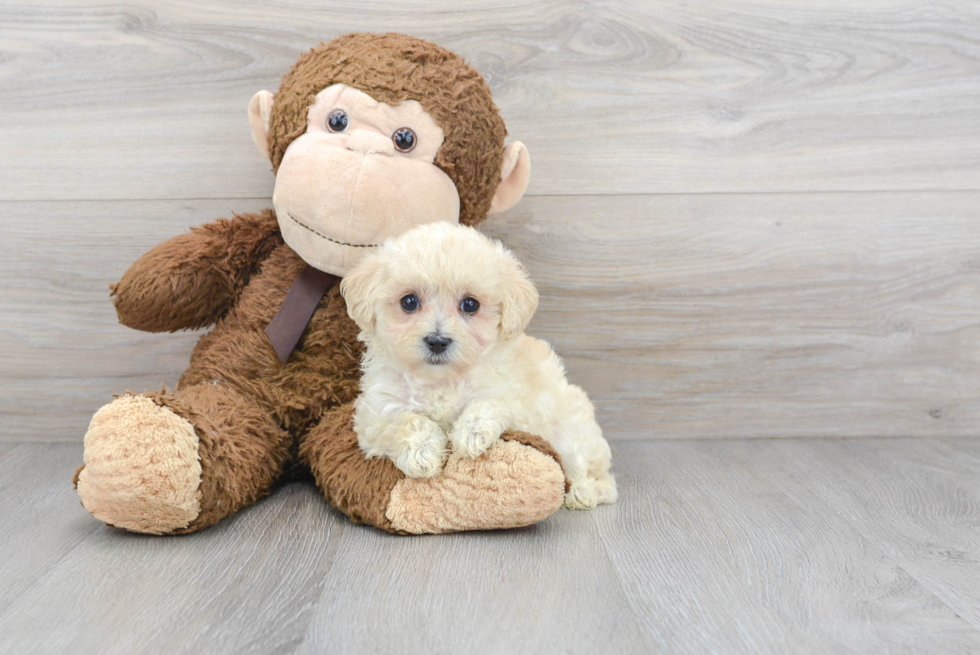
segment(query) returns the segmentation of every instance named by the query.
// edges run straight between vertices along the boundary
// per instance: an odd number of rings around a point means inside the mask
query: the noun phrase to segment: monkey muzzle
[[[342,276],[365,254],[389,237],[396,236],[420,224],[441,221],[456,223],[459,219],[459,197],[455,186],[446,173],[432,163],[399,155],[373,137],[384,138],[380,135],[305,133],[293,141],[285,152],[277,173],[273,202],[284,241],[308,263],[325,272]]]

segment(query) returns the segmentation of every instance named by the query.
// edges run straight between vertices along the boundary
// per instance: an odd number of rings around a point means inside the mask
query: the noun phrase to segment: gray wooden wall
[[[244,108],[256,89],[272,89],[301,51],[350,30],[403,31],[434,40],[466,56],[488,78],[513,136],[528,144],[534,167],[529,195],[516,209],[487,223],[485,230],[514,247],[542,289],[542,305],[530,331],[555,343],[574,379],[592,393],[609,438],[977,435],[980,406],[980,3],[969,1],[574,2],[523,0],[212,2],[18,1],[0,7],[0,439],[81,439],[91,413],[115,393],[174,384],[197,335],[147,335],[118,326],[106,289],[142,251],[194,224],[268,205],[274,178],[250,141]]]

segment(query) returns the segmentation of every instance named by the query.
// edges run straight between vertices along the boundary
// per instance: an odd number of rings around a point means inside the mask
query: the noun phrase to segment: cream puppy
[[[615,501],[618,493],[610,470],[611,452],[595,419],[593,406],[582,389],[567,382],[562,362],[547,343],[523,333],[537,306],[538,293],[512,252],[472,228],[441,222],[420,226],[388,241],[361,261],[343,280],[341,287],[350,315],[361,329],[359,339],[366,344],[361,393],[355,404],[354,427],[366,456],[387,456],[409,477],[430,477],[441,471],[450,442],[455,452],[475,459],[492,447],[505,430],[518,430],[542,436],[558,451],[571,486],[564,503],[567,507],[584,509]]]

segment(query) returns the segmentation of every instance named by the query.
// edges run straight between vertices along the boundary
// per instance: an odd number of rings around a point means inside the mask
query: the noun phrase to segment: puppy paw
[[[585,510],[595,508],[599,501],[599,491],[596,485],[596,481],[590,478],[571,482],[570,490],[566,493],[563,506],[570,509],[576,509]]]
[[[427,478],[435,476],[442,470],[447,454],[446,445],[447,437],[435,422],[427,421],[419,424],[416,429],[406,440],[405,447],[393,460],[396,466],[408,476],[415,478]]]
[[[504,430],[504,426],[500,421],[485,418],[461,416],[454,426],[450,438],[455,452],[464,457],[476,458],[481,456],[492,446],[499,441],[500,436]]]

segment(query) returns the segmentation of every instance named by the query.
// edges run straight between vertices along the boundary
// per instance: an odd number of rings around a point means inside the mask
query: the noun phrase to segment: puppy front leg
[[[508,427],[508,412],[503,404],[493,400],[482,400],[471,403],[465,407],[455,422],[450,435],[450,439],[453,445],[454,451],[465,457],[475,458],[480,456],[499,440],[500,436]]]
[[[363,438],[359,434],[359,441],[362,449],[367,456],[385,456],[392,460],[396,467],[410,477],[417,478],[431,477],[441,472],[447,453],[447,436],[436,423],[424,415],[413,413],[402,413],[392,420],[375,425]]]

